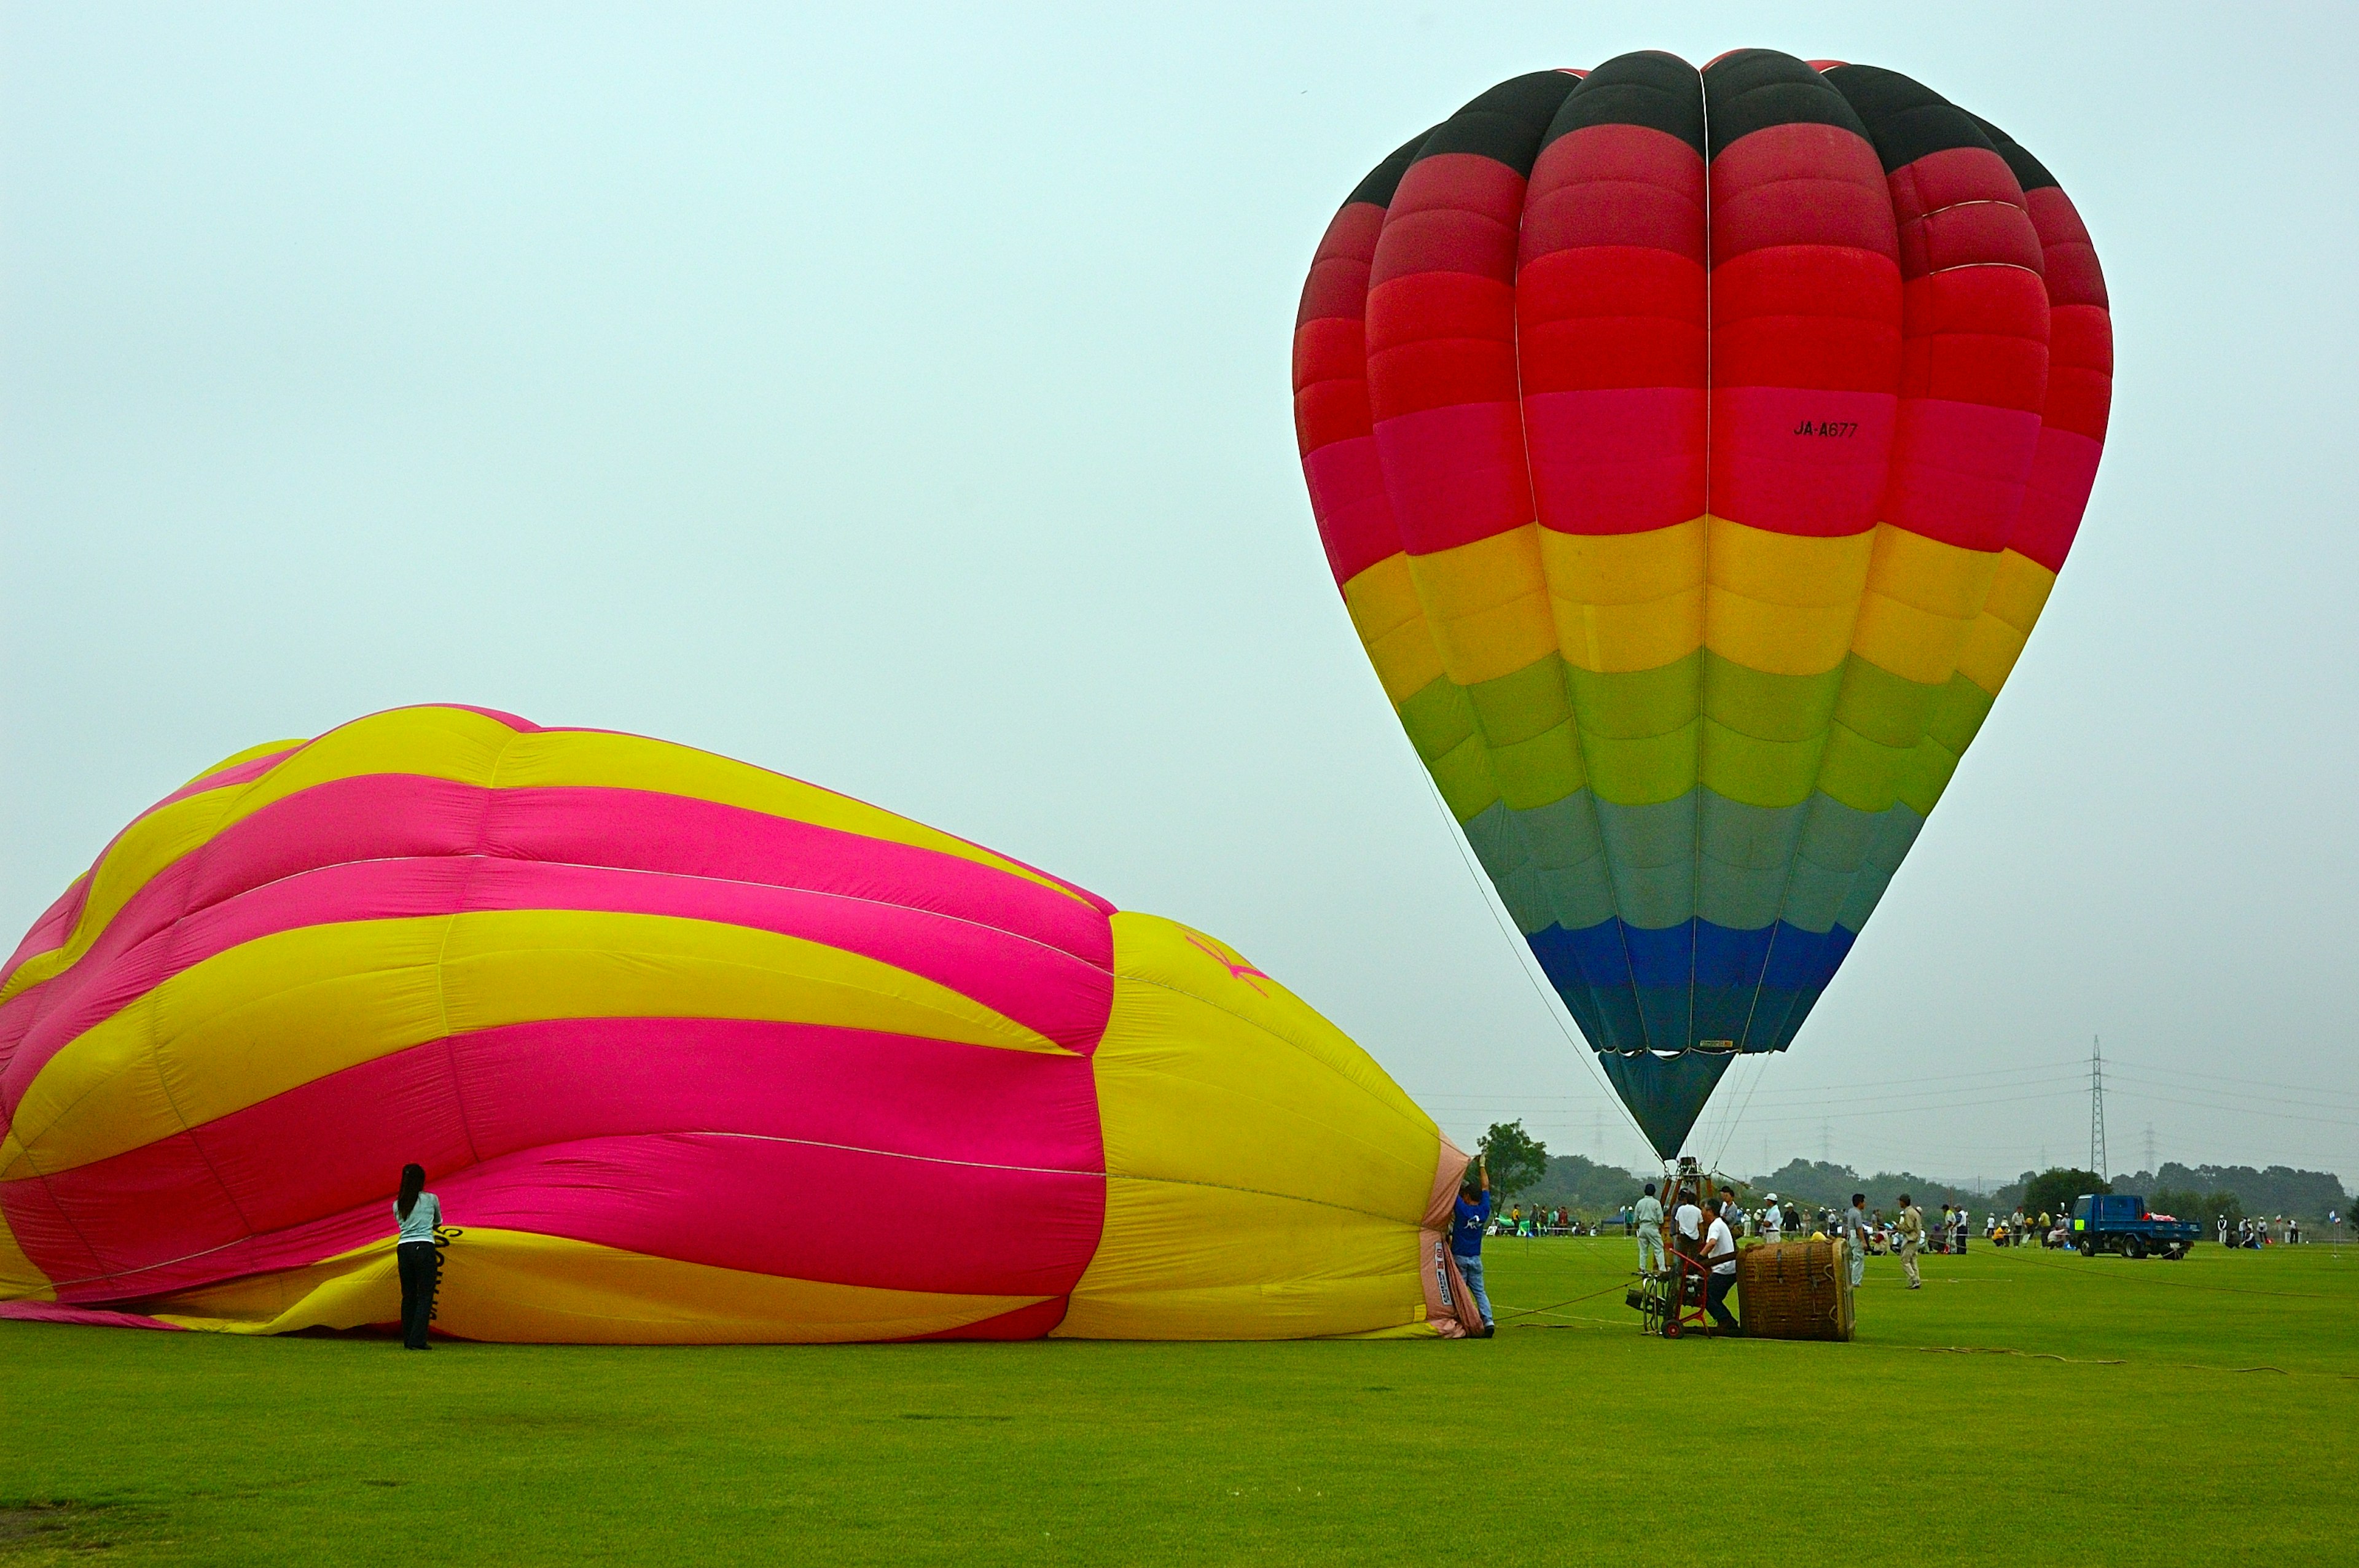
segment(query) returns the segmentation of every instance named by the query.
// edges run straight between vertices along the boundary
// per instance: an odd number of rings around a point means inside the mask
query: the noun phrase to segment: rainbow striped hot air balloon
[[[2110,406],[2111,341],[2105,291],[2087,232],[2053,176],[2006,135],[1896,72],[1745,49],[1698,70],[1658,52],[1505,81],[1377,166],[1333,218],[1306,283],[1294,345],[1298,435],[1319,528],[1353,623],[1402,723],[1535,955],[1659,1152],[1675,1153],[1734,1054],[1785,1050],[1843,960],[1982,723],[2040,612],[2089,499]]]
[[[1271,978],[1201,932],[1112,906],[1054,876],[856,801],[749,765],[654,741],[441,706],[402,709],[230,759],[140,816],[32,929],[0,978],[0,1312],[262,1332],[384,1324],[397,1315],[390,1199],[403,1162],[423,1162],[460,1239],[444,1273],[440,1324],[463,1337],[557,1341],[857,1340],[933,1336],[1253,1337],[1459,1333],[1440,1228],[1463,1158],[1368,1055]]]

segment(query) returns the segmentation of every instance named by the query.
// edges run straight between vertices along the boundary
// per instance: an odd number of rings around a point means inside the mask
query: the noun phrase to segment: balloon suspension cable
[[[1561,1000],[1541,978],[1535,975],[1528,943],[1507,919],[1495,889],[1472,858],[1463,831],[1420,760],[1419,772],[1437,807],[1445,820],[1449,838],[1455,846],[1480,898],[1516,956],[1518,967],[1541,1000],[1545,1012],[1566,1039],[1594,1085],[1623,1114],[1632,1130],[1651,1148],[1653,1144],[1640,1123],[1591,1060],[1594,1051],[1568,1022]]]
[[[1716,1173],[1728,1152],[1743,1118],[1767,1073],[1767,1063],[1770,1053],[1753,1053],[1756,1059],[1751,1080],[1736,1110],[1725,1124],[1720,1147],[1714,1153],[1712,1162]]]

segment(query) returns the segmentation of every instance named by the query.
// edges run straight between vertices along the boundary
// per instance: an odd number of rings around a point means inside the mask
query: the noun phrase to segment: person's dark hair
[[[1910,1204],[1911,1200],[1909,1195],[1906,1193],[1902,1193],[1899,1196],[1898,1202],[1905,1206]]]
[[[398,1217],[407,1220],[424,1187],[425,1173],[422,1165],[412,1162],[405,1165],[402,1170],[397,1206]]]
[[[1657,1190],[1656,1184],[1651,1182],[1645,1184],[1644,1194],[1649,1196],[1655,1195]]]
[[[1854,1193],[1852,1197],[1852,1202],[1854,1206],[1864,1205],[1865,1199],[1864,1194]]]

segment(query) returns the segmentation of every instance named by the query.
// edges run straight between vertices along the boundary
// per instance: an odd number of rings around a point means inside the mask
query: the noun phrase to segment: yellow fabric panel
[[[1691,654],[1703,642],[1705,590],[1700,587],[1654,600],[1632,604],[1583,604],[1555,596],[1550,601],[1561,654],[1567,662],[1595,673],[1613,674],[1657,668]]]
[[[745,1018],[842,1025],[1063,1054],[1062,1047],[958,993],[885,963],[809,941],[725,925],[660,916],[589,912],[518,911],[327,925],[272,935],[229,950],[173,977],[60,1049],[29,1085],[0,1156],[0,1180],[71,1169],[177,1133],[341,1069],[453,1033],[551,1018],[615,1016]]]
[[[1986,612],[2027,635],[2037,623],[2056,581],[2056,574],[2031,559],[2011,549],[1999,554],[1985,607]]]
[[[186,781],[181,787],[186,788],[205,779],[250,761],[275,753],[292,750],[306,743],[300,737],[264,742],[251,746],[224,758]]]
[[[1539,553],[1537,524],[1529,524],[1435,554],[1409,557],[1409,568],[1434,642],[1449,676],[1462,687],[1514,674],[1556,648],[1557,637]]]
[[[30,1261],[14,1238],[4,1213],[0,1213],[0,1301],[15,1300],[54,1301],[55,1293],[47,1277]]]
[[[1709,523],[1709,580],[1713,588],[1763,603],[1795,607],[1844,608],[1854,603],[1864,588],[1874,548],[1873,530],[1842,537],[1810,537],[1772,533],[1715,516]]]
[[[782,1278],[676,1260],[527,1232],[470,1227],[447,1251],[438,1299],[437,1327],[462,1338],[513,1343],[832,1343],[904,1338],[963,1327],[1047,1299],[904,1292]],[[146,1303],[148,1314],[188,1328],[245,1334],[279,1334],[317,1326],[342,1329],[395,1323],[400,1314],[394,1243],[388,1239],[310,1267],[243,1279]]]
[[[1124,911],[1114,917],[1115,994],[1105,1035],[1093,1056],[1109,1173],[1187,1181],[1212,1181],[1420,1221],[1432,1180],[1440,1137],[1438,1126],[1360,1046],[1297,997],[1215,938],[1160,917]],[[1269,1134],[1307,1125],[1317,1127],[1322,1159],[1310,1163]]]
[[[1997,552],[1973,550],[1931,539],[1889,524],[1878,524],[1873,532],[1874,545],[1866,589],[1939,617],[1965,622],[1980,612],[1987,600],[2000,559]]]
[[[1406,554],[1397,554],[1364,569],[1343,587],[1347,611],[1388,698],[1398,704],[1443,673],[1440,658],[1427,627]]]
[[[1610,673],[1657,668],[1689,655],[1702,643],[1707,539],[1706,519],[1701,518],[1670,527],[1627,535],[1578,535],[1542,529],[1539,536],[1560,652],[1566,661],[1596,673]]]
[[[1107,1032],[1093,1059],[1108,1177],[1108,1216],[1100,1246],[1073,1298],[1062,1334],[1200,1338],[1357,1333],[1419,1321],[1423,1306],[1419,1231],[1441,1148],[1438,1128],[1360,1047],[1289,992],[1214,939],[1160,918],[1125,912],[1114,917],[1116,992]]]
[[[882,961],[810,940],[722,923],[611,912],[527,911],[457,915],[441,954],[445,1012],[453,1033],[546,1018],[669,1016],[789,1021],[919,1035],[966,1044],[1066,1054],[1064,1047],[959,992]]]
[[[1983,690],[1995,697],[2008,677],[2027,642],[2027,633],[1993,615],[1985,614],[1976,620],[1967,633],[1956,669]]]
[[[1857,596],[1833,606],[1800,606],[1754,599],[1715,587],[1708,591],[1706,606],[1706,645],[1723,659],[1769,675],[1818,676],[1841,665],[1849,651],[1857,611]]]
[[[1944,685],[1954,672],[1970,624],[1970,618],[1932,614],[1916,606],[1873,591],[1863,595],[1850,648],[1867,662],[1900,678],[1925,685]]]
[[[1418,1227],[1281,1195],[1229,1187],[1109,1176],[1104,1235],[1055,1337],[1180,1339],[1290,1338],[1355,1335],[1425,1321]]]

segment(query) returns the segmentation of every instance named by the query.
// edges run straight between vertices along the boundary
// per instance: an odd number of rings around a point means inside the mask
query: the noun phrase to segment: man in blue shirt
[[[1486,1157],[1478,1157],[1479,1192],[1475,1182],[1463,1180],[1453,1210],[1451,1244],[1455,1263],[1483,1319],[1478,1337],[1490,1337],[1496,1332],[1493,1310],[1484,1289],[1481,1252],[1483,1239],[1492,1211]]]

